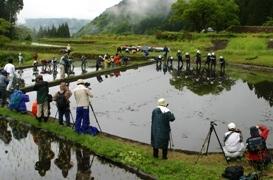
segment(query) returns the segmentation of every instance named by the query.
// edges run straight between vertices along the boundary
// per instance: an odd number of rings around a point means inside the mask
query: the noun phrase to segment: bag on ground
[[[244,170],[242,166],[231,166],[227,167],[222,175],[223,177],[228,179],[231,180],[239,180],[241,176],[245,175],[244,174]]]

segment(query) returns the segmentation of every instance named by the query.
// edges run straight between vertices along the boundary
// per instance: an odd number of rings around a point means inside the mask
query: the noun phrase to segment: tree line
[[[64,24],[61,24],[57,27],[56,28],[53,24],[50,28],[48,27],[40,27],[37,33],[36,34],[37,37],[40,38],[52,38],[56,37],[69,38],[70,36],[70,34],[69,27],[67,23],[62,23]]]
[[[195,31],[200,31],[209,27],[211,27],[216,30],[223,30],[227,28],[232,25],[253,25],[257,26],[264,25],[272,25],[271,21],[273,16],[273,0],[177,0],[177,2],[172,5],[171,12],[169,17],[169,21],[177,25],[170,30],[179,30],[183,29]]]
[[[177,0],[172,6],[168,21],[176,26],[169,27],[165,27],[170,30],[179,30],[184,29],[194,31],[200,31],[209,27],[211,27],[216,30],[223,30],[227,28],[232,25],[253,25],[257,26],[264,25],[273,25],[273,0],[201,0]]]

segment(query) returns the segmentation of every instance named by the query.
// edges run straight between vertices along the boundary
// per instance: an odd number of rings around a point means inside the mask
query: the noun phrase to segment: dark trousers
[[[88,129],[90,124],[89,115],[89,107],[77,107],[76,111],[76,115],[75,130],[78,133],[86,133]]]
[[[66,122],[66,123],[69,127],[70,123],[70,110],[68,109],[66,110],[58,110],[59,112],[59,124],[63,124],[63,116],[65,116]]]
[[[166,148],[167,149],[163,148],[162,151],[162,159],[167,159],[167,157],[168,149]],[[156,158],[158,158],[159,149],[157,148],[153,148],[153,156]]]

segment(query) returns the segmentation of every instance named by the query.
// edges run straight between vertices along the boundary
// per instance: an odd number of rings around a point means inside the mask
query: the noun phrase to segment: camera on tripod
[[[205,155],[209,154],[208,153],[210,143],[211,139],[211,134],[214,132],[215,135],[219,144],[223,154],[225,158],[227,163],[228,163],[228,161],[223,149],[223,147],[221,143],[218,135],[214,126],[216,126],[218,125],[214,122],[216,121],[210,121],[210,128],[208,133],[202,146],[201,150],[197,159],[195,163],[196,165],[198,161],[202,154],[204,154],[203,151],[205,148],[206,152],[205,150]]]

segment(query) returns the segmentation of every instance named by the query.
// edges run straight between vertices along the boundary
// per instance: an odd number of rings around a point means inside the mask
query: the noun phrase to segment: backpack
[[[227,167],[222,175],[223,177],[228,179],[231,180],[239,180],[241,176],[245,175],[244,174],[244,170],[242,166],[231,166]]]
[[[11,109],[15,109],[15,110],[19,108],[20,103],[22,99],[22,92],[20,90],[16,90],[10,95],[10,99],[9,108]]]
[[[65,110],[69,107],[69,103],[65,96],[65,92],[61,93],[59,91],[56,99],[56,102],[58,110]]]
[[[253,152],[257,152],[265,149],[266,148],[264,139],[261,137],[256,137],[254,138],[249,138],[247,142],[247,147],[248,151]]]

